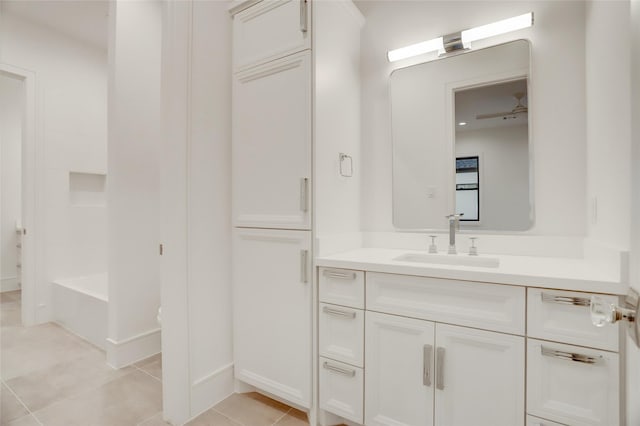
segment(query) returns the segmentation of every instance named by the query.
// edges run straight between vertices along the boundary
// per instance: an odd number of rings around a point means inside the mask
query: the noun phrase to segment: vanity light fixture
[[[431,52],[438,51],[440,55],[454,51],[468,48],[469,43],[491,37],[529,27],[533,25],[533,11],[525,14],[459,32],[436,38],[430,40],[405,47],[389,51],[387,55],[389,62],[393,62]]]
[[[464,126],[468,124],[465,122],[459,122],[458,125],[460,126]]]
[[[412,45],[397,49],[388,52],[388,58],[389,62],[393,62],[419,55],[434,51],[439,51],[444,50],[443,37],[439,37],[434,39],[418,43]]]

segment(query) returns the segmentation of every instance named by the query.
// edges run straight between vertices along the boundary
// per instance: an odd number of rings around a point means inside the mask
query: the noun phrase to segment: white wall
[[[523,124],[518,126],[499,127],[466,131],[457,131],[455,144],[456,150],[456,156],[480,155],[480,226],[462,222],[462,226],[469,230],[482,229],[522,230],[527,228],[530,222],[529,195],[528,126]]]
[[[528,1],[506,2],[385,1],[381,2],[363,2],[362,8],[367,19],[362,36],[362,72],[363,82],[362,109],[363,163],[362,221],[364,231],[392,231],[392,191],[390,107],[388,85],[389,75],[393,68],[407,64],[389,64],[386,59],[387,50],[531,11],[535,13],[535,25],[531,28],[477,43],[474,48],[527,37],[532,42],[531,111],[536,221],[529,234],[568,236],[583,236],[586,230],[585,137],[584,3],[571,1],[543,2]]]
[[[43,148],[37,155],[36,187],[38,192],[36,218],[38,233],[36,240],[37,258],[43,261],[36,274],[35,305],[40,307],[35,318],[39,322],[49,321],[51,313],[50,282],[57,278],[103,273],[106,269],[106,209],[81,208],[70,206],[69,171],[106,173],[106,136],[107,58],[106,51],[43,26],[37,25],[4,11],[0,18],[0,61],[34,73],[36,82],[36,146]],[[37,2],[33,2],[33,7],[38,7]]]
[[[360,29],[365,20],[351,2],[343,1],[320,1],[314,3],[313,16],[314,33],[313,46],[315,70],[314,93],[314,145],[315,149],[314,156],[314,208],[315,236],[320,239],[329,235],[347,235],[360,232],[360,202],[361,180],[363,169],[360,132],[360,64],[359,60],[360,42]],[[340,173],[340,152],[352,157],[353,177],[343,177]],[[346,171],[347,163],[343,163]]]
[[[631,154],[630,158],[631,166],[631,234],[631,269],[630,274],[632,287],[640,292],[640,223],[637,219],[640,215],[640,167],[637,166],[640,162],[640,0],[631,0],[630,5],[631,10],[630,17],[631,41],[630,52],[631,88],[630,92],[631,116]],[[640,349],[636,348],[631,341],[627,339],[626,363],[627,367],[627,386],[626,391],[627,425],[635,425],[640,424]]]
[[[164,134],[162,150],[162,241],[166,248],[161,262],[162,268],[164,418],[175,424],[180,424],[209,408],[233,392],[233,370],[230,263],[231,201],[231,116],[231,21],[226,2],[183,1],[166,3],[164,7],[163,62],[163,112]]]
[[[117,1],[110,4],[108,128],[108,174],[107,178],[109,314],[107,361],[113,366],[120,367],[160,351],[160,331],[156,320],[157,310],[160,304],[160,283],[158,250],[159,236],[158,167],[157,160],[160,147],[160,95],[161,7],[158,1]]]
[[[593,240],[612,245],[624,250],[629,248],[630,206],[630,165],[628,160],[630,153],[630,94],[629,1],[593,1],[587,3],[586,14],[586,70],[587,118],[586,122],[587,136],[587,174],[589,221],[589,237]]]
[[[21,180],[22,119],[24,107],[24,88],[22,80],[0,74],[0,173],[1,194],[0,205],[0,251],[1,255],[0,272],[0,291],[18,290],[19,271],[16,266],[19,259],[17,245],[16,223],[21,217]]]

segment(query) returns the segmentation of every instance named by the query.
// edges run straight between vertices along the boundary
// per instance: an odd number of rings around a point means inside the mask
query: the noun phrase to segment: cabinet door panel
[[[441,324],[436,325],[436,346],[438,351],[444,351],[443,356],[436,357],[436,377],[442,377],[441,386],[436,386],[435,407],[435,424],[441,426],[523,426],[525,411],[524,398],[525,354],[523,337]]]
[[[265,0],[235,15],[233,25],[233,61],[235,70],[239,70],[310,48],[310,2],[303,0]],[[303,31],[306,24],[306,31]]]
[[[292,403],[308,408],[311,402],[311,372],[312,368],[311,349],[312,310],[310,256],[304,256],[302,251],[310,251],[310,232],[304,231],[237,229],[234,233],[233,258],[234,312],[234,353],[236,378],[282,398]]]
[[[370,312],[366,312],[365,343],[366,348],[365,361],[365,422],[366,426],[386,425],[429,426],[433,424],[433,359],[432,352],[434,336],[434,323],[425,321]]]
[[[310,52],[304,52],[234,75],[233,130],[233,205],[234,226],[241,227],[292,229],[310,229],[311,193],[311,83]]]
[[[527,339],[527,411],[533,415],[572,425],[610,426],[619,424],[620,417],[619,382],[619,356],[615,353],[563,344]]]

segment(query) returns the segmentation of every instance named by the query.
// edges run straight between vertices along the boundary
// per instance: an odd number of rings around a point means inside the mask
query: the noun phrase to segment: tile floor
[[[120,370],[114,370],[106,365],[104,352],[53,323],[26,328],[21,326],[21,291],[0,293],[0,368],[1,390],[0,425],[5,426],[153,426],[169,425],[162,418],[161,356],[157,355]],[[190,422],[188,426],[300,426],[309,424],[304,413],[256,393],[233,395]]]

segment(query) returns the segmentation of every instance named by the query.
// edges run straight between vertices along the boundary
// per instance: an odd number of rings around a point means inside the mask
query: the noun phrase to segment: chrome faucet
[[[463,215],[463,212],[458,214],[452,214],[445,217],[449,220],[449,243],[448,254],[457,254],[455,243],[456,230],[459,230],[460,223],[460,219]]]

